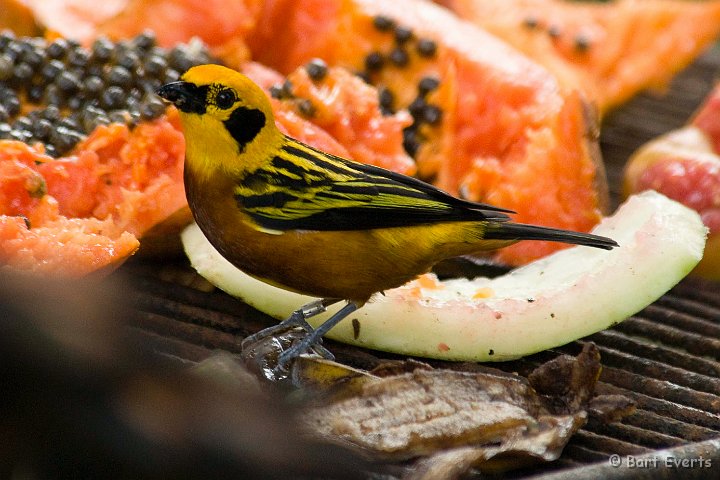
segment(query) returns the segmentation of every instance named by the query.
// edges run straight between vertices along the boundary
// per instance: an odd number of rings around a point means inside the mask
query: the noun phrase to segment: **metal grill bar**
[[[643,315],[650,318],[654,321],[665,325],[690,331],[714,339],[720,337],[720,325],[709,319],[713,318],[716,319],[720,318],[720,310],[717,310],[713,307],[703,306],[695,302],[667,296],[662,298],[655,304],[649,306],[643,311]]]
[[[640,445],[652,449],[666,448],[683,444],[687,442],[682,438],[651,430],[645,426],[639,427],[625,423],[607,423],[594,421],[588,425],[588,429],[596,433],[627,442],[636,445]]]
[[[656,432],[695,442],[702,441],[718,437],[718,431],[690,423],[683,422],[677,419],[659,415],[651,411],[639,409],[631,415],[624,418],[622,423],[639,427]]]
[[[604,367],[616,367],[620,369],[631,371],[642,376],[674,384],[680,387],[686,387],[701,392],[710,393],[714,397],[720,396],[720,379],[700,374],[662,362],[641,357],[634,354],[600,346],[600,349]]]
[[[720,418],[717,414],[691,407],[686,406],[653,396],[654,395],[644,392],[638,392],[633,389],[622,388],[610,383],[613,380],[599,382],[596,388],[597,393],[604,394],[619,394],[624,395],[634,400],[638,408],[643,409],[664,417],[695,425],[716,431],[720,437]]]
[[[663,363],[711,377],[720,378],[720,363],[707,358],[695,356],[683,351],[674,349],[655,342],[651,343],[646,339],[624,335],[616,329],[610,329],[593,335],[587,338],[600,346],[605,346],[625,352],[633,352],[640,357],[650,360]]]
[[[633,317],[618,325],[616,329],[621,332],[631,335],[647,338],[648,340],[657,339],[662,339],[663,344],[679,348],[695,355],[713,357],[720,351],[720,340],[713,338],[707,338],[700,334],[692,332],[688,332],[679,328],[659,324],[649,319]]]
[[[610,453],[617,453],[623,455],[638,455],[652,451],[652,449],[638,444],[634,442],[630,442],[601,434],[585,429],[583,429],[574,436],[572,444],[585,447],[603,455],[602,460],[606,459]]]

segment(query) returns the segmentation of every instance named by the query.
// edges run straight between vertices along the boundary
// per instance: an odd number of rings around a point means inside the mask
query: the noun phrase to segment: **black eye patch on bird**
[[[223,123],[227,131],[237,143],[238,151],[243,153],[246,145],[250,142],[259,134],[266,124],[266,116],[261,110],[240,106],[231,112],[229,116]]]

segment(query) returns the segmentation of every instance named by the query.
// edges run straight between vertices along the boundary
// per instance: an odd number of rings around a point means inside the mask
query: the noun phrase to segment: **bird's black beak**
[[[176,106],[181,112],[203,114],[206,110],[206,103],[207,87],[199,87],[192,83],[181,81],[175,81],[162,86],[155,91],[160,97]]]

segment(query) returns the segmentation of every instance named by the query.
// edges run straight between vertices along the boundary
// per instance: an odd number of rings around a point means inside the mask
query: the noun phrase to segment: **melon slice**
[[[649,191],[630,197],[613,216],[606,218],[594,229],[594,233],[614,238],[621,246],[610,252],[574,246],[496,278],[457,279],[442,281],[426,276],[377,297],[328,333],[328,337],[359,346],[398,353],[449,360],[496,361],[516,358],[561,345],[617,324],[657,299],[689,273],[702,257],[707,231],[696,212],[658,193]],[[218,254],[194,224],[182,233],[183,244],[193,266],[201,275],[226,292],[279,319],[286,318],[293,310],[314,299],[270,286],[239,271]],[[317,325],[336,309],[334,309],[310,322]]]

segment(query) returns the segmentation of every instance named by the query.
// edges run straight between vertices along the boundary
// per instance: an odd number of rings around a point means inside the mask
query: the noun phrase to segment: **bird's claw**
[[[334,359],[332,353],[322,345],[322,338],[306,332],[303,328],[287,325],[282,328],[267,329],[259,332],[253,338],[249,337],[242,342],[242,350],[241,357],[250,370],[263,379],[273,382],[281,382],[290,378],[294,360],[304,354],[312,354],[330,360]]]
[[[278,356],[277,367],[282,370],[286,371],[291,361],[304,354],[310,352],[327,360],[334,360],[335,356],[326,348],[322,344],[322,338],[312,340],[312,334],[292,346],[288,349],[284,351]]]
[[[309,324],[306,319],[324,311],[329,305],[338,301],[333,299],[323,299],[309,304],[297,310],[287,319],[279,324],[265,329],[244,339],[241,344],[243,357],[260,366],[259,370],[266,378],[274,380],[287,378],[291,362],[298,357],[306,353],[310,352],[329,360],[334,360],[334,355],[322,345],[322,337],[337,323],[359,307],[358,303],[350,302],[323,323],[316,330]]]

